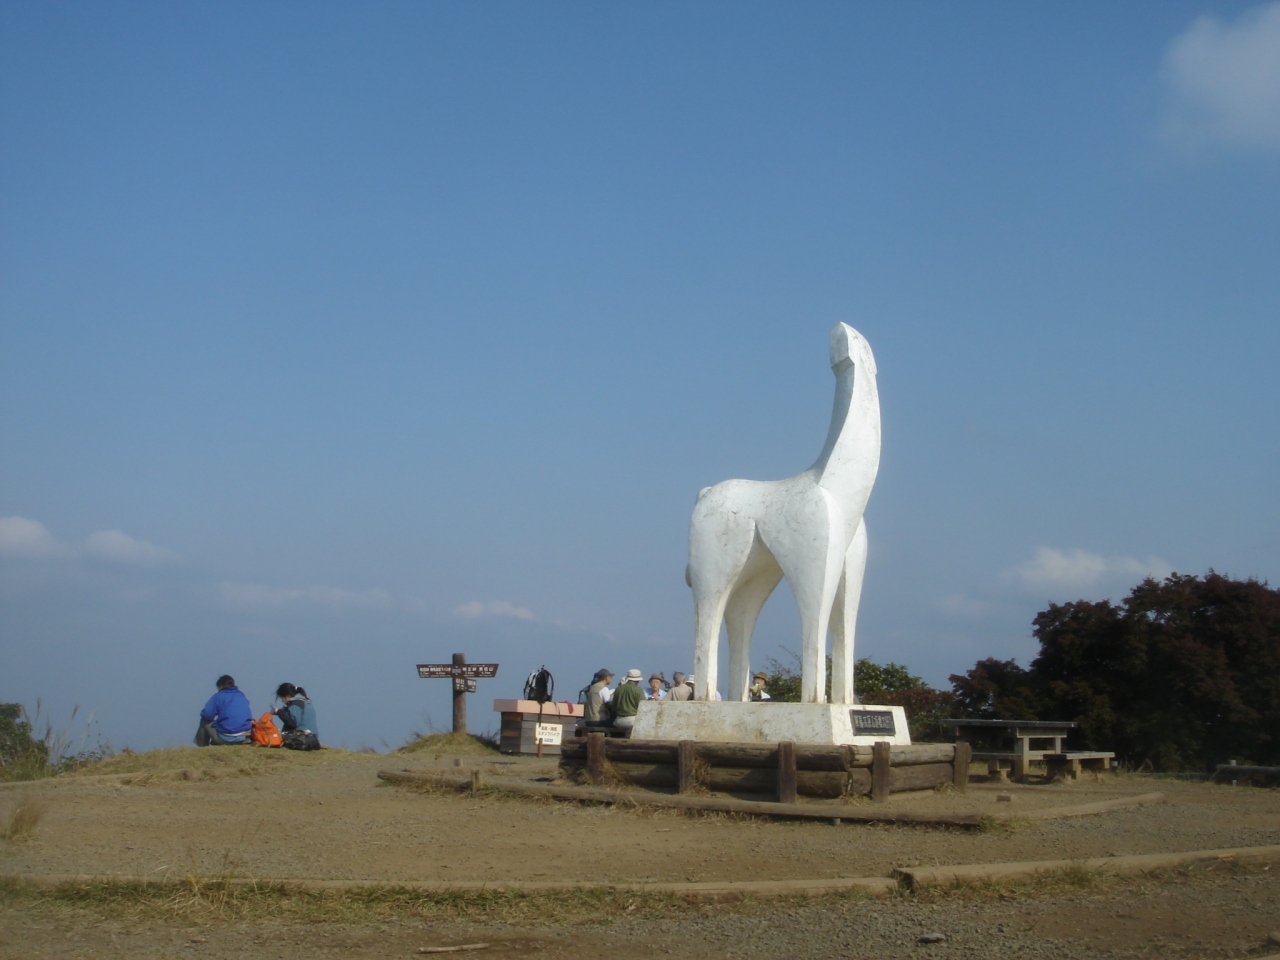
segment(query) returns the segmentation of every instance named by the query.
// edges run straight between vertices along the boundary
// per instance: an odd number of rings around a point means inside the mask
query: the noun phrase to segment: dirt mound
[[[481,735],[452,733],[435,733],[427,735],[417,735],[396,752],[402,754],[434,754],[437,758],[447,755],[482,755],[495,756],[499,755],[497,739]]]

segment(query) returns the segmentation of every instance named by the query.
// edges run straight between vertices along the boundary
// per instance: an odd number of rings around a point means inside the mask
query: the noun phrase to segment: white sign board
[[[561,724],[557,723],[536,723],[535,742],[546,745],[560,745],[562,741],[562,734],[563,728]]]

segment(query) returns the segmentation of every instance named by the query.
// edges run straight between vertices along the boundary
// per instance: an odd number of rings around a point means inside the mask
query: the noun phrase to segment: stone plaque
[[[889,737],[895,736],[896,732],[894,717],[892,711],[868,710],[850,710],[854,736],[874,736],[881,735]]]

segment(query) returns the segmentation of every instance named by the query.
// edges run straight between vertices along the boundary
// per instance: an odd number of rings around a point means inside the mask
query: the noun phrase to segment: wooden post
[[[890,795],[891,744],[887,741],[878,741],[873,744],[871,799],[875,802],[886,802]]]
[[[971,745],[967,742],[962,741],[956,743],[955,747],[953,785],[957,793],[967,793],[968,777],[972,751]]]
[[[605,753],[605,735],[601,732],[589,732],[587,738],[587,776],[590,783],[597,785],[603,783],[606,760]]]
[[[777,796],[780,803],[797,803],[797,775],[795,742],[785,741],[778,744],[777,773]]]
[[[678,776],[678,793],[683,794],[692,793],[697,784],[695,776],[696,748],[696,741],[690,740],[681,740],[678,744],[677,754]]]
[[[453,693],[453,733],[458,734],[465,734],[467,730],[466,721],[466,699],[465,684],[460,691],[455,681],[455,687]],[[466,661],[465,654],[455,652],[452,656],[452,663],[456,666],[465,665]]]

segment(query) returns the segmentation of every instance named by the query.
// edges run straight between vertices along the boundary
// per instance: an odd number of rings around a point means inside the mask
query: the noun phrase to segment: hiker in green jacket
[[[614,720],[613,725],[615,729],[626,732],[628,736],[635,723],[638,706],[645,698],[643,688],[641,687],[642,675],[640,670],[634,668],[629,670],[626,676],[615,692],[611,704]]]

